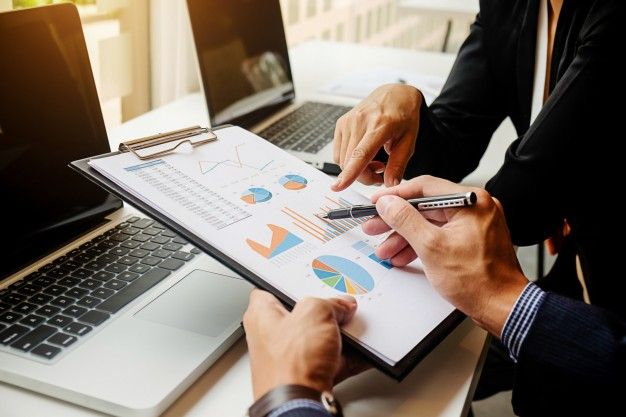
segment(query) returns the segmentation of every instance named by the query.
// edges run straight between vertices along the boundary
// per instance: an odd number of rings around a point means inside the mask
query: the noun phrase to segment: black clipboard
[[[123,189],[100,173],[89,165],[90,160],[112,156],[124,152],[129,152],[128,143],[141,143],[141,141],[157,141],[161,144],[165,143],[167,138],[172,138],[172,141],[187,141],[188,137],[180,136],[181,132],[190,132],[194,129],[211,132],[233,125],[225,125],[210,129],[194,127],[152,136],[122,143],[119,151],[109,153],[71,162],[68,166],[97,185],[130,204],[148,216],[160,222],[227,267],[236,272],[257,287],[269,292],[275,296],[290,309],[296,302],[256,274],[202,239],[158,210]],[[465,314],[455,310],[424,338],[404,357],[394,365],[389,364],[346,334],[342,334],[345,346],[354,351],[358,352],[366,360],[382,372],[399,381],[405,378],[425,356],[429,353],[464,320]],[[167,152],[173,152],[179,144],[174,144]],[[193,144],[192,146],[201,145],[208,142]]]

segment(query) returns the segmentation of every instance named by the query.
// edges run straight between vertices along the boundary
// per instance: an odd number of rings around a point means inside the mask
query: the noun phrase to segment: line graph
[[[271,160],[260,164],[252,164],[243,161],[241,155],[239,148],[246,144],[239,144],[234,146],[234,158],[219,161],[205,160],[198,161],[198,164],[201,174],[204,175],[214,172],[218,167],[225,166],[242,169],[246,168],[258,171],[265,171],[275,160]]]

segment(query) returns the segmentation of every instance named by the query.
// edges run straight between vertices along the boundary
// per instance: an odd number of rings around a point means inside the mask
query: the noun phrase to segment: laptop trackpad
[[[239,323],[247,306],[249,294],[252,288],[245,280],[196,269],[137,313],[134,317],[213,337],[217,337],[235,322]]]

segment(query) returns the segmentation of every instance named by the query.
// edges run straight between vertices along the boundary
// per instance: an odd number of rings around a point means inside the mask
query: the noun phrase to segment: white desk
[[[486,333],[467,320],[413,370],[400,385],[374,369],[338,385],[337,394],[344,404],[346,416],[371,417],[378,416],[401,417],[421,417],[434,416],[457,417],[466,413],[472,393],[472,384],[476,382],[486,347]],[[291,52],[292,65],[299,97],[324,99],[314,91],[325,81],[346,73],[359,67],[384,62],[402,69],[411,69],[434,75],[446,74],[451,67],[453,56],[441,54],[419,53],[394,49],[376,48],[326,42],[312,42],[300,46]],[[228,417],[243,416],[252,399],[248,357],[244,339],[238,342],[204,374],[163,414],[167,417]],[[193,94],[130,121],[109,133],[112,147],[116,147],[120,140],[174,129],[194,124],[207,125],[208,119],[202,94]],[[0,384],[0,415],[4,417],[60,416],[67,417],[95,417],[103,414],[4,384]],[[481,166],[482,171],[477,176],[478,180],[488,175],[493,163]]]

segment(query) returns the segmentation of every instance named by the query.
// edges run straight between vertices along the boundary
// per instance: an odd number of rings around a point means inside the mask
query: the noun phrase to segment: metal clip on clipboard
[[[148,160],[166,155],[174,152],[180,146],[184,144],[189,144],[193,148],[217,140],[217,136],[208,128],[203,128],[199,126],[195,126],[187,128],[146,137],[131,140],[123,142],[119,145],[119,151],[124,152],[130,151],[141,160]]]

